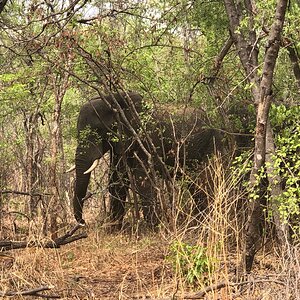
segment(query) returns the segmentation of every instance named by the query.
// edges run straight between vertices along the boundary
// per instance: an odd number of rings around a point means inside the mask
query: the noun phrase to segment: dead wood
[[[38,241],[12,241],[8,240],[0,241],[0,251],[4,251],[9,250],[25,248],[30,247],[53,248],[58,248],[63,245],[73,242],[80,239],[87,238],[87,233],[85,232],[75,235],[74,235],[77,230],[83,227],[82,223],[77,225],[65,234],[64,235],[53,240],[44,242]]]
[[[39,293],[41,292],[53,289],[55,287],[51,286],[42,286],[40,287],[28,290],[22,291],[11,291],[1,292],[0,290],[0,297],[4,297],[23,296],[32,296],[45,298],[50,299],[50,298],[55,299],[59,299],[60,297],[61,296],[53,295],[44,295]]]

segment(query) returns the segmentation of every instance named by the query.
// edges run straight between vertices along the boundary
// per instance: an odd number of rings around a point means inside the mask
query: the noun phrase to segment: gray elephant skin
[[[131,189],[139,195],[142,201],[143,214],[148,223],[153,225],[157,223],[155,211],[155,188],[151,179],[158,175],[165,179],[171,178],[175,166],[192,168],[195,164],[205,160],[211,154],[220,147],[222,136],[218,130],[205,127],[196,110],[188,114],[184,111],[172,113],[168,110],[160,111],[156,109],[149,109],[139,94],[132,92],[120,92],[92,99],[83,105],[80,111],[77,124],[78,136],[78,144],[75,159],[76,177],[73,204],[75,219],[80,223],[84,224],[83,213],[83,204],[89,183],[91,170],[96,166],[94,162],[101,158],[106,152],[110,153],[109,191],[110,195],[110,219],[120,230],[125,212],[125,203],[129,187],[129,172],[133,175],[135,184]]]

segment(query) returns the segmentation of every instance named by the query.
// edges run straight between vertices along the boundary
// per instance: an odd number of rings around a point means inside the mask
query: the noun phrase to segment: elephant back
[[[208,127],[207,122],[201,110],[197,109],[183,109],[163,105],[158,109],[156,108],[153,112],[149,122],[147,123],[146,130],[151,139],[153,145],[155,145],[158,156],[162,158],[166,165],[174,167],[179,158],[179,163],[182,165],[192,166],[207,159],[207,157],[221,150],[223,135],[220,130]]]

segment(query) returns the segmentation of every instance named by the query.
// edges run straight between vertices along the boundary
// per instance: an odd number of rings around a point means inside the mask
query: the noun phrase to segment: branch
[[[266,103],[266,108],[270,104],[266,102],[272,98],[268,96],[273,92],[271,91],[272,87],[274,71],[278,54],[280,48],[281,36],[284,24],[286,11],[288,2],[288,0],[280,0],[277,4],[276,9],[275,16],[269,35],[263,64],[261,84],[260,85],[261,92],[260,93],[260,99],[254,99],[262,104]],[[264,110],[268,113],[268,108]],[[260,103],[255,103],[258,105]]]
[[[151,43],[153,44],[148,44],[141,46],[137,48],[135,48],[128,53],[127,53],[123,59],[124,62],[129,56],[130,56],[134,53],[141,50],[154,47],[170,48],[173,49],[182,50],[186,49],[182,46],[179,46],[167,44],[161,43]],[[201,56],[200,52],[196,51],[198,50],[192,49],[190,47],[189,51],[198,55],[199,56]]]
[[[255,32],[252,28],[249,33],[250,35],[250,41],[239,29],[241,24],[240,23],[242,19],[242,11],[241,2],[238,2],[236,5],[234,0],[224,0],[224,4],[229,21],[229,28],[231,36],[238,52],[239,57],[248,79],[251,84],[253,84],[252,91],[254,95],[258,93],[257,86],[258,86],[259,78],[257,73],[258,61],[258,50],[256,46],[256,41]],[[245,17],[249,17],[249,20],[253,18],[252,7]],[[251,45],[251,47],[248,46]]]
[[[259,283],[274,283],[280,285],[285,285],[285,283],[284,282],[279,280],[266,278],[261,279],[238,282],[223,282],[205,287],[204,289],[200,291],[193,294],[188,295],[188,294],[180,296],[178,296],[178,299],[200,299],[204,297],[208,292],[216,291],[221,289],[225,287],[231,287],[244,285],[251,284],[253,285]],[[158,298],[149,298],[149,300],[170,300],[177,299],[177,296],[174,295],[170,297]]]
[[[293,71],[297,84],[299,91],[300,89],[300,71],[299,58],[296,47],[292,41],[288,38],[284,37],[282,40],[282,42],[283,46],[287,48],[290,60],[292,65]]]
[[[14,194],[21,195],[36,196],[40,196],[38,197],[45,196],[50,196],[53,194],[47,193],[38,193],[24,192],[20,191],[6,190],[0,190],[0,194]]]
[[[221,68],[224,59],[228,53],[231,47],[234,43],[232,36],[229,36],[225,42],[222,48],[219,53],[215,58],[214,60],[214,64],[211,72],[211,76],[200,77],[199,79],[192,88],[192,90],[193,92],[195,88],[200,82],[205,83],[212,84],[214,83]]]
[[[113,9],[105,14],[96,16],[94,17],[87,18],[83,18],[75,21],[82,24],[92,25],[91,24],[91,22],[98,20],[101,20],[108,17],[115,17],[120,14],[124,14],[146,20],[154,21],[156,19],[154,19],[150,17],[139,14],[132,12],[135,8],[134,6],[132,7],[125,7],[124,9],[120,10]]]
[[[77,230],[83,227],[82,223],[77,225],[69,231],[64,235],[55,239],[52,241],[43,242],[35,241],[5,241],[0,241],[0,247],[1,251],[11,250],[16,249],[36,247],[45,248],[58,248],[63,245],[73,242],[80,239],[87,238],[87,233],[85,232],[75,235],[74,234]]]
[[[40,292],[50,290],[54,288],[54,286],[42,286],[40,287],[28,290],[22,291],[13,291],[1,292],[0,290],[0,297],[15,296],[31,296],[44,297],[48,299],[51,298],[55,298],[57,299],[61,297],[59,296],[53,296],[40,294]]]
[[[231,36],[226,40],[226,41],[223,46],[220,52],[216,57],[214,62],[214,66],[213,70],[215,75],[216,76],[220,69],[220,68],[222,65],[223,60],[229,51],[234,41],[233,40]]]

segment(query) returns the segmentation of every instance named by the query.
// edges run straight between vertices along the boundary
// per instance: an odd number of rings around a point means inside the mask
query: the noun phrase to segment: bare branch
[[[293,71],[297,84],[299,91],[300,89],[300,70],[299,57],[295,44],[289,39],[285,37],[282,40],[282,44],[287,48],[290,60],[292,65]]]
[[[0,297],[4,297],[21,296],[33,296],[44,297],[48,299],[52,298],[52,299],[56,298],[57,299],[61,297],[59,296],[53,296],[40,294],[40,292],[46,291],[50,290],[54,288],[54,286],[42,286],[40,287],[28,290],[22,291],[12,291],[0,292]]]
[[[231,36],[226,40],[226,41],[223,46],[220,52],[216,57],[214,63],[214,67],[213,72],[215,77],[216,76],[220,69],[222,65],[222,63],[225,57],[229,51],[231,47],[233,44],[233,40]]]
[[[9,194],[24,195],[40,197],[45,196],[50,196],[53,194],[47,193],[34,193],[18,191],[10,190],[0,190],[0,194]]]
[[[55,239],[52,241],[43,242],[35,241],[4,241],[0,241],[0,247],[1,251],[11,250],[16,249],[37,247],[44,248],[58,248],[63,245],[73,242],[80,239],[87,238],[87,233],[85,232],[75,235],[74,235],[77,230],[83,227],[82,223],[77,225],[69,231],[64,235]]]
[[[270,278],[262,278],[260,279],[237,282],[223,282],[211,285],[206,287],[202,290],[193,294],[189,294],[183,295],[179,297],[178,298],[183,299],[203,299],[203,298],[207,293],[219,290],[226,287],[233,287],[247,285],[254,285],[260,283],[272,283],[280,285],[284,285],[286,284],[282,281]],[[171,296],[173,297],[157,298],[152,298],[148,300],[167,300],[178,299],[176,298],[178,297]]]

